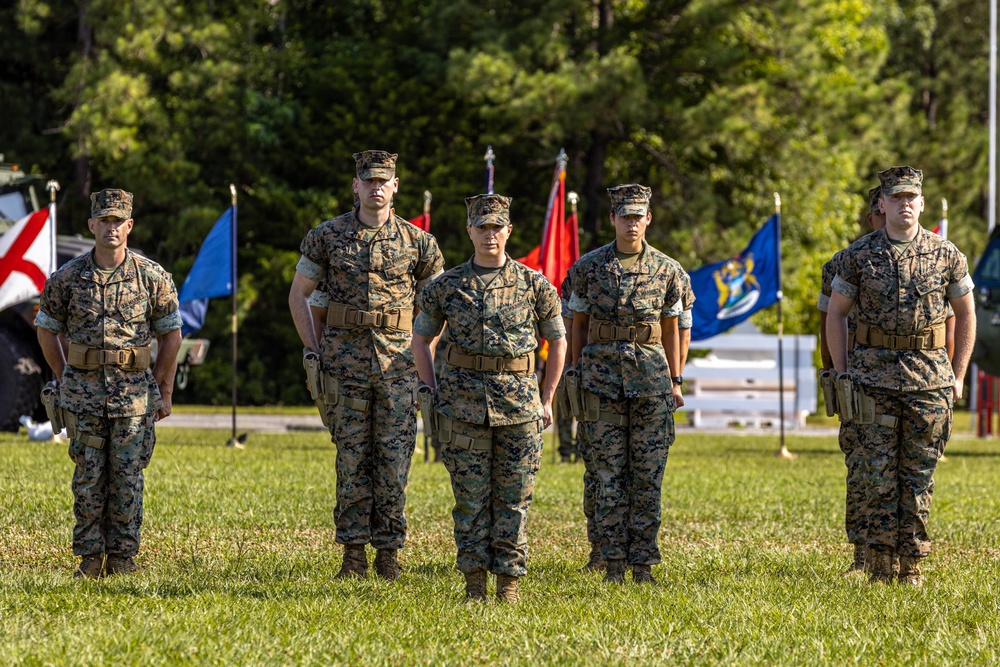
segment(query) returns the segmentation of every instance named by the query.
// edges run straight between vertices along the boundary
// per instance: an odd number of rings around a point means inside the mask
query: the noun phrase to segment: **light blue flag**
[[[179,291],[180,312],[183,324],[182,335],[189,335],[203,326],[207,308],[207,299],[232,294],[234,287],[234,210],[231,206],[219,218],[207,236],[200,249],[192,267]]]
[[[700,267],[690,273],[691,285],[696,297],[693,312],[692,340],[698,341],[713,337],[739,324],[756,312],[777,302],[780,288],[780,215],[774,214],[752,238],[747,247],[736,257]]]

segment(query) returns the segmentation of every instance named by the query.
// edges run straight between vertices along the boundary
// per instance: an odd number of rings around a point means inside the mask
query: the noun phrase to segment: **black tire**
[[[27,341],[19,337],[12,331],[0,329],[0,431],[15,432],[20,428],[19,419],[21,415],[37,415],[40,402],[40,392],[48,376],[46,363],[34,341]]]

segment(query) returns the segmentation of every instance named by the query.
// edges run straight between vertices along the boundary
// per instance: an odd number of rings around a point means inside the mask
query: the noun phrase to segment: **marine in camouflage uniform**
[[[857,434],[864,452],[866,474],[869,479],[866,568],[873,582],[891,581],[893,555],[899,556],[898,581],[918,585],[923,581],[920,564],[930,551],[927,523],[934,484],[933,472],[951,434],[953,401],[960,398],[975,334],[975,315],[971,292],[973,287],[965,257],[948,241],[919,227],[919,216],[923,209],[922,173],[910,167],[894,167],[879,173],[881,185],[880,209],[886,214],[886,228],[862,238],[843,252],[829,306],[827,332],[833,364],[838,372],[848,374],[874,402],[874,423],[857,423]],[[945,343],[945,325],[949,302],[956,316],[954,360],[949,364]],[[855,348],[847,355],[847,318],[856,303],[858,310]]]
[[[308,352],[320,352],[326,392],[324,404],[333,442],[337,444],[335,518],[338,542],[345,545],[344,561],[338,577],[366,576],[367,570],[366,544],[376,548],[376,573],[391,581],[401,574],[396,552],[404,546],[406,527],[404,508],[408,474],[416,439],[415,393],[417,376],[409,346],[416,299],[422,287],[443,270],[443,260],[434,237],[391,213],[392,195],[399,189],[394,167],[397,156],[380,150],[355,154],[357,175],[352,184],[360,202],[356,208],[311,230],[301,244],[301,254],[288,302],[298,332]],[[319,284],[325,286],[328,317],[318,342],[311,310],[325,305],[312,294]]]
[[[853,563],[845,574],[864,571],[866,545],[865,540],[867,518],[865,505],[868,488],[862,448],[858,440],[856,423],[841,422],[838,437],[840,447],[845,456],[845,464],[847,468],[846,485],[845,523],[848,539],[854,548]],[[822,280],[818,306],[820,313],[820,331],[822,370],[832,370],[833,366],[825,331],[825,327],[834,278],[838,272],[843,251],[835,254],[822,268]],[[880,231],[885,225],[885,216],[879,209],[881,185],[870,189],[868,195],[869,210],[866,216],[874,231]],[[848,315],[848,357],[853,343],[856,327],[857,308],[853,308]]]
[[[497,575],[497,598],[511,603],[518,600],[518,579],[526,574],[528,553],[527,517],[541,456],[542,430],[552,422],[552,404],[566,349],[558,293],[543,275],[511,260],[504,251],[511,229],[508,197],[490,194],[467,198],[468,232],[475,247],[475,256],[429,284],[422,294],[412,345],[422,380],[436,391],[436,410],[444,464],[449,471],[456,503],[453,511],[458,569],[465,575],[467,599],[485,600],[487,571]],[[534,371],[534,357],[537,346],[536,332],[550,343],[549,366],[541,396]],[[447,322],[450,342],[444,356],[444,367],[439,376],[435,376],[429,344]]]
[[[588,561],[580,571],[587,572],[603,571],[606,566],[601,550],[601,541],[600,530],[595,518],[595,508],[598,485],[598,479],[594,459],[589,448],[585,429],[578,425],[576,439],[578,455],[582,458],[585,464],[585,471],[583,477],[583,510],[586,520],[588,541],[590,545]],[[681,351],[680,370],[681,374],[686,360],[687,345],[690,341],[690,331],[693,325],[692,309],[695,298],[688,274],[677,264],[680,273],[682,298],[676,308],[682,310],[678,319]],[[569,305],[572,289],[571,278],[568,274],[562,288],[563,298],[562,302],[564,322],[568,329],[568,336],[571,345],[573,312]],[[564,380],[559,387],[565,393],[567,384]],[[571,414],[568,419],[572,420]]]
[[[574,312],[573,357],[586,403],[588,393],[599,398],[599,417],[582,423],[589,450],[588,465],[598,480],[595,516],[601,535],[601,551],[606,563],[605,581],[618,583],[624,581],[626,563],[632,566],[633,578],[639,583],[655,583],[650,567],[661,560],[656,538],[660,523],[661,486],[669,448],[674,439],[673,409],[683,405],[679,374],[672,377],[671,368],[680,369],[680,351],[677,318],[682,313],[681,270],[678,263],[645,242],[645,231],[652,218],[649,209],[650,189],[632,183],[609,189],[612,205],[610,219],[616,230],[616,241],[583,256],[570,270],[573,291],[569,305]]]
[[[170,415],[176,359],[181,340],[177,293],[170,275],[154,262],[127,250],[127,237],[133,226],[131,193],[116,189],[106,189],[91,195],[92,215],[87,224],[97,240],[94,250],[65,264],[46,281],[35,321],[42,350],[58,381],[58,406],[71,413],[69,454],[75,465],[72,486],[74,501],[73,553],[82,558],[75,576],[91,578],[135,572],[143,514],[144,469],[149,465],[155,441],[154,421]],[[149,364],[149,347],[155,335],[160,350],[152,369]],[[59,339],[62,335],[68,343],[68,360]]]

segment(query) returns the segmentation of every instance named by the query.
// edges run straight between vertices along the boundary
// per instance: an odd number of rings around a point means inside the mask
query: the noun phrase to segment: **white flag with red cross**
[[[56,268],[57,259],[55,238],[56,234],[56,213],[54,203],[46,208],[35,212],[17,222],[13,227],[0,237],[0,310],[40,295],[46,280]]]

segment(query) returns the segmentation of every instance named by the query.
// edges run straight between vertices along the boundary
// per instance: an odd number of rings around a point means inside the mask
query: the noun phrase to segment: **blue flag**
[[[182,335],[188,335],[203,327],[209,298],[229,295],[233,293],[235,278],[234,253],[234,210],[231,206],[219,218],[207,236],[200,249],[192,267],[179,291],[180,312],[183,324]]]
[[[747,247],[735,257],[701,267],[690,273],[692,289],[696,296],[693,312],[692,340],[705,340],[723,332],[742,322],[754,313],[775,303],[780,289],[780,215],[774,214],[752,238]]]

